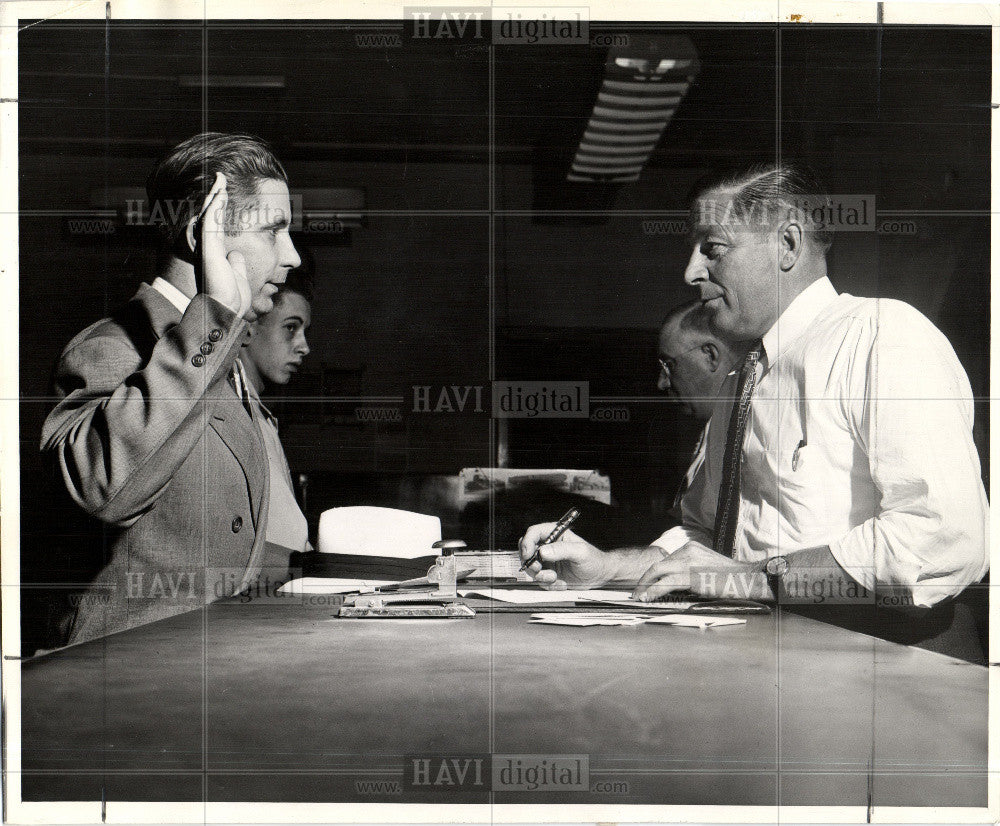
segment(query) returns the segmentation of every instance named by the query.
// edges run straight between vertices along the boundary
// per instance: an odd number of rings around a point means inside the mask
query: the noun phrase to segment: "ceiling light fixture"
[[[603,83],[567,176],[567,181],[594,183],[624,183],[636,181],[681,101],[696,77],[700,68],[696,49],[687,36],[630,35],[627,46],[609,48]]]

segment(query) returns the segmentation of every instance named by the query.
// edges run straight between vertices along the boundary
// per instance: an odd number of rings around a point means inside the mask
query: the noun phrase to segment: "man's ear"
[[[200,241],[197,234],[200,230],[199,217],[196,213],[188,221],[185,227],[185,240],[188,251],[195,253],[198,249]]]
[[[700,349],[707,361],[708,368],[710,372],[715,372],[720,365],[720,351],[718,347],[714,342],[708,341],[703,344]]]
[[[779,266],[782,272],[786,272],[792,269],[803,252],[805,240],[805,233],[801,224],[795,219],[784,221],[779,228]]]

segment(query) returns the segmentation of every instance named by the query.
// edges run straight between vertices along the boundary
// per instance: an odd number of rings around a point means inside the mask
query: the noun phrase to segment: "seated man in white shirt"
[[[271,387],[286,385],[310,351],[306,337],[311,321],[312,283],[309,275],[300,268],[290,272],[273,297],[273,310],[251,325],[251,334],[239,360],[252,402],[256,406],[268,461],[270,480],[270,493],[266,526],[267,558],[266,564],[287,567],[290,552],[302,552],[309,549],[307,521],[295,498],[290,471],[278,433],[278,421],[261,400],[261,394]]]
[[[706,443],[705,485],[684,498],[684,524],[659,546],[603,552],[568,531],[558,543],[542,546],[541,558],[528,569],[546,587],[638,581],[634,597],[651,601],[679,589],[707,597],[739,595],[764,600],[858,603],[929,608],[956,596],[987,572],[988,506],[972,435],[973,401],[969,381],[949,342],[922,314],[901,301],[839,295],[827,277],[826,255],[833,234],[798,208],[803,202],[824,203],[821,187],[808,173],[789,164],[773,164],[718,178],[701,188],[692,205],[691,252],[684,281],[696,287],[716,329],[732,338],[759,342],[719,399],[713,415],[720,427],[711,428]],[[531,555],[551,525],[530,527],[520,545],[523,557]]]

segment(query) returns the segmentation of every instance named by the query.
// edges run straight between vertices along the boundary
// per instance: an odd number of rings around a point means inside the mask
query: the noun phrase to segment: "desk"
[[[605,791],[494,794],[494,802],[535,803],[865,805],[872,759],[871,789],[874,805],[986,806],[987,669],[919,649],[903,647],[794,615],[751,617],[746,625],[703,630],[658,626],[583,628],[530,625],[526,614],[481,614],[470,620],[338,620],[329,606],[283,602],[222,603],[29,661],[23,665],[23,796],[25,800],[99,800],[103,789],[108,800],[490,802],[480,789],[415,789],[379,796],[356,785],[363,780],[403,780],[404,756],[483,753],[589,754],[590,780]]]

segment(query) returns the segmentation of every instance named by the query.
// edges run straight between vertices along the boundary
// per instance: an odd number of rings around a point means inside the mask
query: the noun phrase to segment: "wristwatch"
[[[776,601],[780,600],[779,599],[781,579],[788,571],[791,565],[785,556],[776,556],[767,559],[764,568],[768,584]]]

